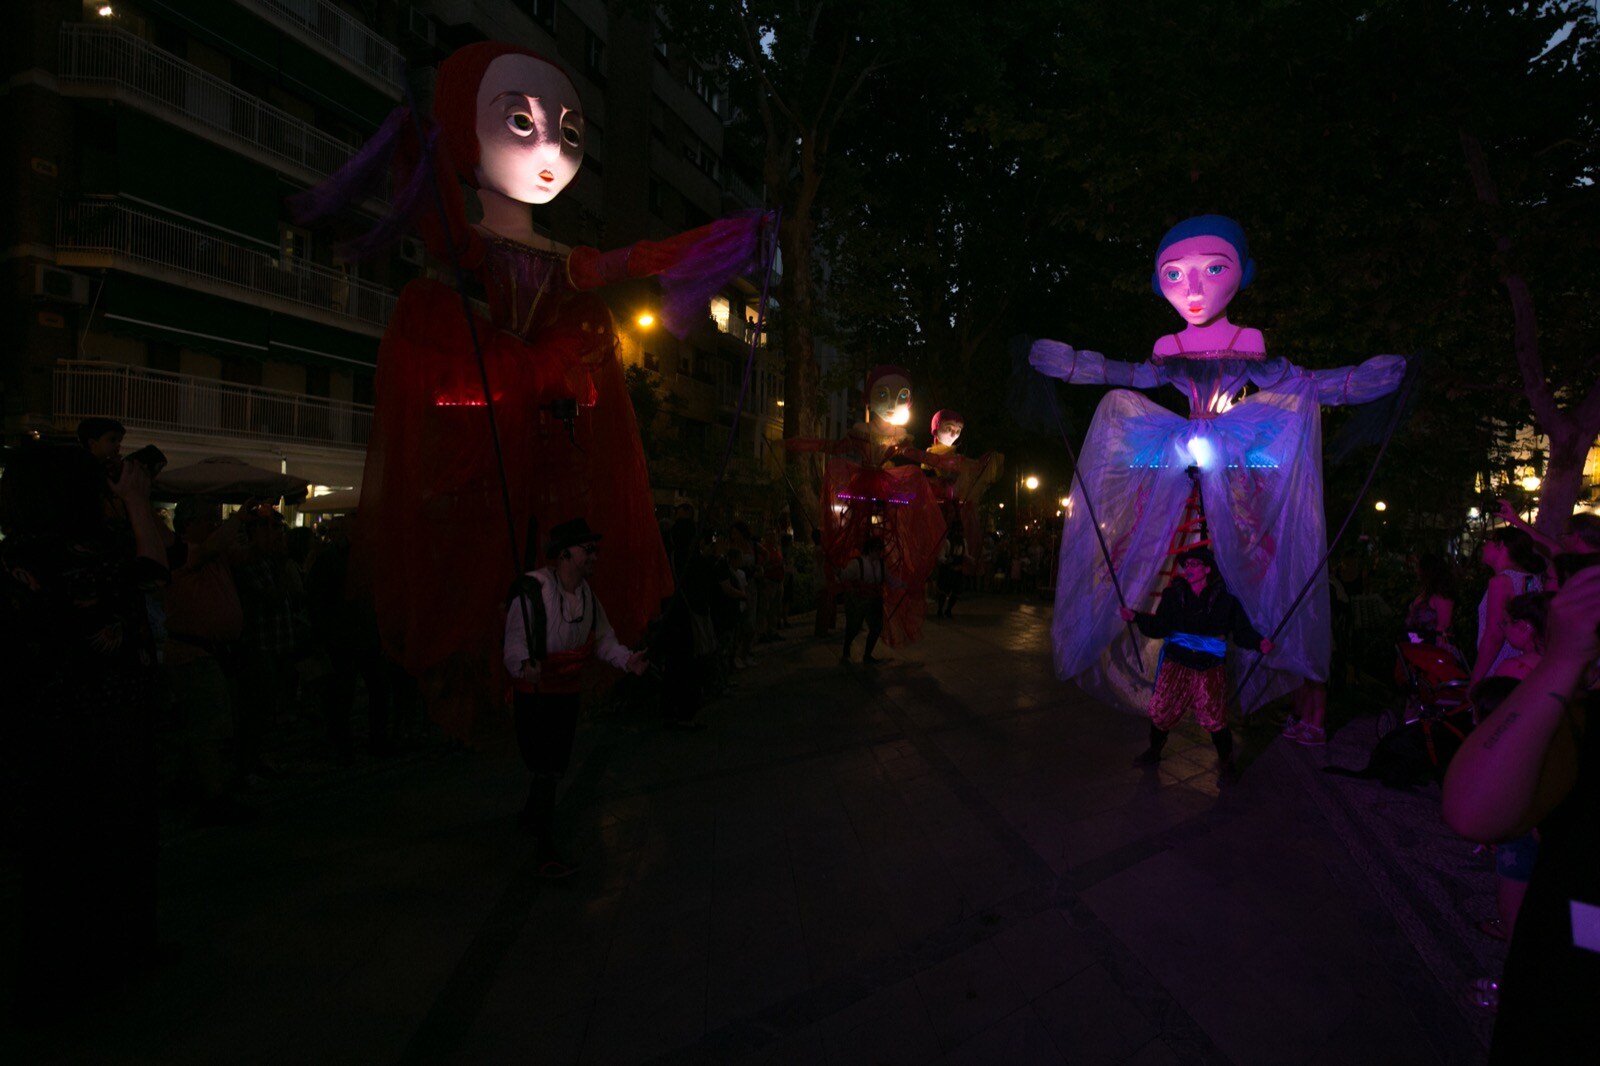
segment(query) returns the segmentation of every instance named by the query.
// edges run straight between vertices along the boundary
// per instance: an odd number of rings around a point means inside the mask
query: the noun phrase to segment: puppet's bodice
[[[492,320],[496,326],[529,340],[553,323],[572,302],[575,294],[568,283],[564,258],[504,239],[486,236],[484,240],[485,252],[478,274],[484,286]]]
[[[1158,364],[1161,378],[1188,397],[1190,418],[1212,418],[1229,409],[1248,383],[1266,387],[1279,382],[1289,371],[1289,364],[1283,358],[1269,359],[1262,354],[1225,351],[1166,356]]]

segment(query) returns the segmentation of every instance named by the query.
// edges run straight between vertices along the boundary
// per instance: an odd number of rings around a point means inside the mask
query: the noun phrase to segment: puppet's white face
[[[887,375],[874,382],[868,400],[869,412],[872,417],[894,426],[904,426],[910,423],[911,415],[911,387],[909,379],[898,375]]]
[[[941,423],[935,433],[935,442],[942,445],[953,446],[957,443],[964,429],[964,423],[953,421],[946,421]]]
[[[583,159],[584,121],[577,91],[565,74],[552,64],[529,56],[512,54],[496,58],[487,68],[477,94],[478,187],[493,190],[520,202],[543,205],[557,196],[575,177]]]
[[[1163,295],[1191,326],[1203,325],[1221,316],[1230,301],[1238,291],[1243,277],[1237,254],[1232,245],[1218,237],[1200,236],[1177,241],[1163,252],[1156,273]]]

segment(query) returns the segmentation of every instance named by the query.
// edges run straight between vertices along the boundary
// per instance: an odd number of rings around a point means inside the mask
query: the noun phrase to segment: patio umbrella
[[[355,511],[358,506],[361,494],[359,489],[346,489],[308,498],[296,507],[301,514],[334,514]]]
[[[306,479],[251,465],[233,457],[213,457],[187,466],[165,470],[155,481],[153,495],[162,500],[174,500],[190,496],[204,496],[226,503],[242,503],[252,499],[276,499],[281,497],[290,502],[297,502],[306,496],[308,489]]]

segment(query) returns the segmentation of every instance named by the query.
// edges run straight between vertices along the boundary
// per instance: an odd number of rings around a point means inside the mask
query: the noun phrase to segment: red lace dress
[[[437,281],[419,280],[405,286],[379,352],[375,422],[369,444],[358,523],[385,651],[409,671],[428,681],[435,718],[453,735],[469,735],[475,710],[503,693],[507,684],[500,655],[505,599],[516,576],[483,389],[459,293]],[[583,516],[604,538],[605,554],[591,582],[624,644],[637,640],[673,584],[654,514],[645,461],[617,350],[614,322],[603,300],[570,287],[564,261],[525,246],[468,231],[463,261],[483,285],[491,318],[474,317],[493,400],[519,550],[532,521],[541,534],[560,522]]]

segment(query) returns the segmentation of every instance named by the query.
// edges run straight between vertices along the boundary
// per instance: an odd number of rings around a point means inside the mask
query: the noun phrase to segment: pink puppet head
[[[583,159],[584,119],[578,94],[570,78],[559,66],[537,53],[520,47],[496,42],[478,42],[455,51],[440,65],[435,94],[434,114],[451,163],[459,180],[475,188],[491,189],[523,203],[548,203],[573,180]]]
[[[866,380],[866,396],[868,418],[892,426],[906,426],[911,419],[911,381],[909,371],[895,365],[881,365],[873,368],[868,374]]]
[[[1166,298],[1190,326],[1201,326],[1221,317],[1235,294],[1253,280],[1255,268],[1244,232],[1236,222],[1223,216],[1205,215],[1186,220],[1169,230],[1159,243],[1152,283],[1155,292]]]
[[[955,446],[964,429],[964,419],[958,412],[948,409],[942,409],[933,416],[930,428],[936,444]]]

